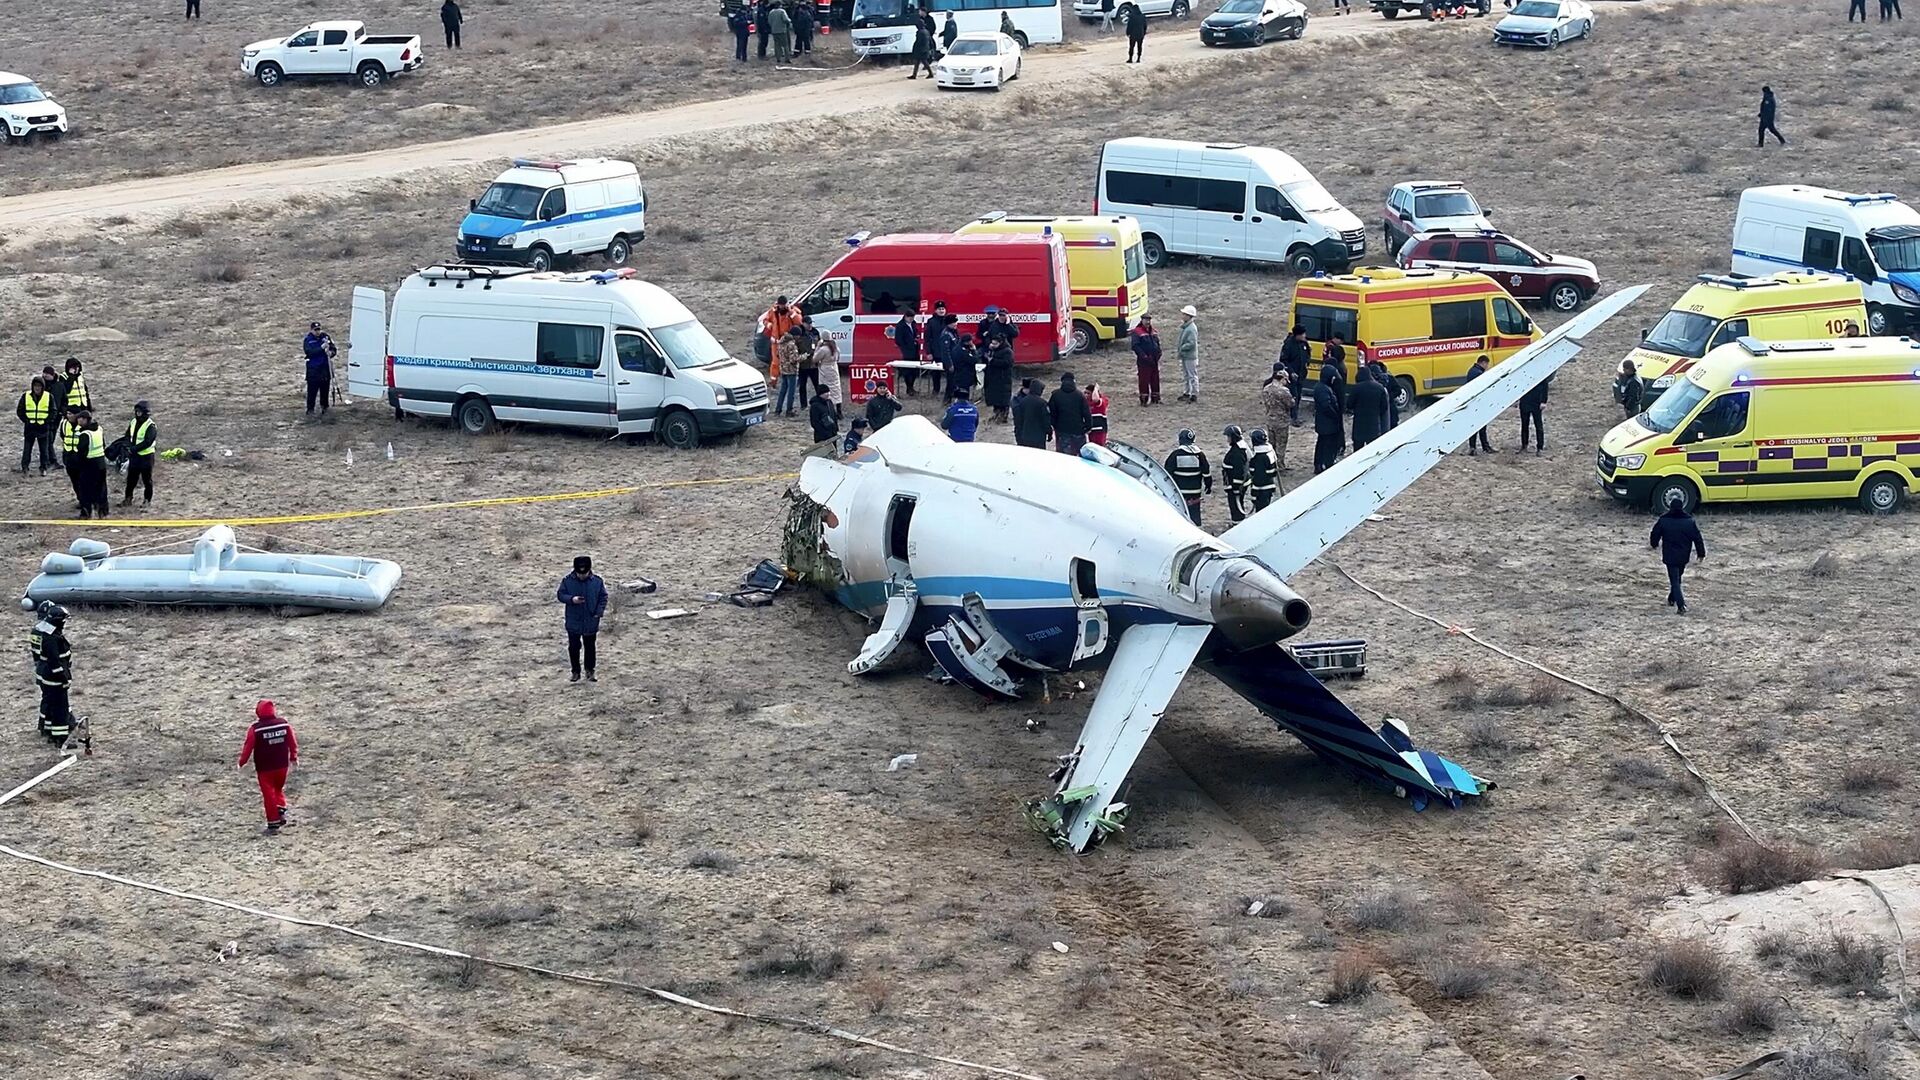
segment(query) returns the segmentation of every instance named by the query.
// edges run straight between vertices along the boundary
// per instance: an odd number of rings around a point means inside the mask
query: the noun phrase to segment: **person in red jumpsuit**
[[[263,801],[267,833],[277,833],[287,822],[288,804],[283,790],[292,765],[297,761],[298,745],[292,726],[278,716],[274,702],[262,699],[256,704],[255,720],[249,728],[238,758],[237,766],[244,766],[252,759]]]

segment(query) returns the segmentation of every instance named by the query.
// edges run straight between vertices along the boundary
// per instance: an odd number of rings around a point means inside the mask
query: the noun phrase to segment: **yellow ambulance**
[[[1643,332],[1641,344],[1628,355],[1644,387],[1643,404],[1650,404],[1712,349],[1748,336],[1763,340],[1838,339],[1853,330],[1863,334],[1867,319],[1860,282],[1850,276],[1798,271],[1751,278],[1704,274],[1652,328]]]
[[[1602,440],[1596,463],[1602,487],[1618,501],[1659,508],[1676,492],[1689,509],[1703,501],[1814,499],[1858,499],[1867,511],[1886,514],[1899,508],[1920,477],[1920,343],[1908,338],[1847,338],[1830,340],[1764,342],[1748,337],[1710,351],[1647,410],[1611,430]]]
[[[1439,396],[1464,383],[1476,358],[1496,364],[1541,336],[1520,305],[1489,277],[1481,273],[1427,269],[1363,268],[1341,275],[1317,274],[1298,283],[1288,326],[1303,326],[1316,361],[1324,355],[1325,345],[1336,333],[1346,345],[1349,386],[1360,355],[1384,362],[1396,379],[1396,404],[1405,410],[1416,396]]]
[[[1011,215],[996,211],[963,226],[956,233],[1053,233],[1061,236],[1066,247],[1072,312],[1071,352],[1085,352],[1125,337],[1139,318],[1149,312],[1147,283],[1141,231],[1135,218],[1120,215],[1047,217]]]

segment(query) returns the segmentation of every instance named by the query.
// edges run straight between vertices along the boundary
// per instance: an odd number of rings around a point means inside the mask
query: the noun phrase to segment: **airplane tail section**
[[[1390,719],[1376,729],[1369,727],[1299,663],[1292,653],[1277,644],[1241,651],[1216,651],[1198,664],[1257,707],[1324,760],[1407,800],[1419,811],[1435,798],[1457,808],[1466,797],[1479,795],[1495,786],[1440,755],[1415,747],[1403,723]]]

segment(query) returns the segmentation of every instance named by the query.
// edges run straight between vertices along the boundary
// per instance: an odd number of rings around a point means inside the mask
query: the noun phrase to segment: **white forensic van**
[[[1738,205],[1732,243],[1731,270],[1737,276],[1754,277],[1795,269],[1846,273],[1860,282],[1867,307],[1869,335],[1899,334],[1920,325],[1920,213],[1891,194],[1853,194],[1830,189],[1797,185],[1775,185],[1745,189]]]
[[[523,264],[538,270],[551,269],[557,257],[602,254],[611,265],[624,265],[645,235],[645,192],[633,162],[598,158],[562,161],[517,159],[471,204],[456,236],[455,258],[462,262]]]
[[[1235,143],[1204,143],[1148,138],[1121,138],[1105,143],[1096,178],[1095,213],[1132,215],[1139,221],[1148,268],[1164,267],[1169,253],[1284,263],[1294,272],[1305,276],[1319,270],[1341,271],[1365,257],[1366,241],[1364,225],[1292,157],[1278,150]]]
[[[405,279],[393,299],[390,322],[383,289],[355,288],[348,360],[349,394],[386,400],[399,412],[452,419],[468,434],[486,434],[498,420],[588,428],[624,434],[654,433],[667,446],[692,449],[705,439],[734,435],[765,420],[768,398],[762,372],[732,358],[685,306],[660,287],[637,279],[634,269],[568,274],[486,266],[443,265],[424,268]]]

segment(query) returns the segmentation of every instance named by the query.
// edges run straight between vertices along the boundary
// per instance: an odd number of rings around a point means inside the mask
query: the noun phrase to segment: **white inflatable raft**
[[[239,545],[231,528],[218,524],[193,541],[191,553],[114,555],[106,543],[86,538],[75,539],[66,553],[51,552],[42,559],[41,572],[29,584],[20,605],[29,610],[45,599],[65,604],[157,604],[294,606],[341,610],[373,610],[383,606],[401,577],[401,566],[391,561],[355,557],[268,552]]]

